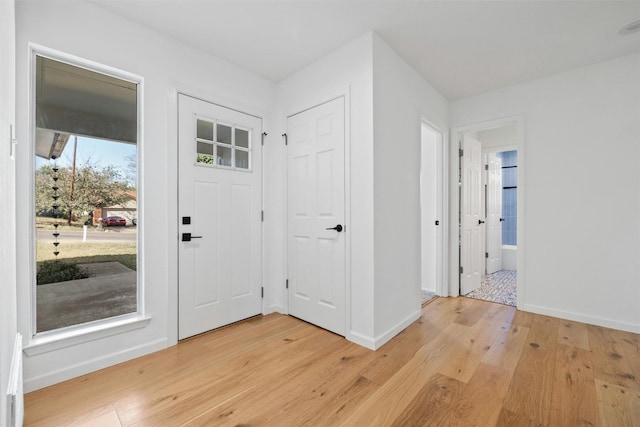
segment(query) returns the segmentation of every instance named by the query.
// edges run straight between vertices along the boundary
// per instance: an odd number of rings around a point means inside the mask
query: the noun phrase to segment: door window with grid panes
[[[251,129],[247,129],[231,124],[222,123],[214,119],[212,120],[200,117],[196,117],[196,163],[202,165],[206,165],[239,170],[251,170],[251,149],[250,145],[251,135]]]

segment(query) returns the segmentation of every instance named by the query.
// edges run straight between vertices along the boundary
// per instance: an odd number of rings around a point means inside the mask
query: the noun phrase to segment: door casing
[[[436,216],[435,220],[439,222],[435,231],[436,237],[436,252],[434,261],[436,270],[435,279],[435,291],[437,295],[447,295],[446,253],[447,220],[446,207],[447,189],[444,183],[446,179],[446,163],[445,159],[447,154],[445,148],[446,134],[438,127],[423,119],[421,123],[421,140],[424,127],[437,134],[435,163],[436,167],[435,180],[435,205]],[[421,213],[421,227],[434,227],[433,219],[428,219],[424,217],[424,213]],[[421,154],[421,199],[424,195],[422,189],[424,177],[423,173],[425,166],[424,159]],[[421,206],[424,207],[425,200],[421,200]],[[424,141],[421,141],[421,153],[422,149]]]
[[[243,111],[240,109],[228,107],[184,92],[176,92],[177,100],[184,96],[193,100],[210,104],[215,108],[220,108],[228,111],[232,113],[239,113],[260,121],[260,128],[255,131],[259,132],[258,140],[262,141],[263,135],[263,117]],[[253,157],[252,162],[259,162],[259,166],[260,194],[259,192],[260,205],[251,215],[259,216],[260,212],[263,208],[264,192],[264,181],[263,154],[262,145],[260,142],[260,150],[252,150],[253,153],[260,151],[260,157]],[[264,243],[263,239],[264,229],[264,222],[261,221],[259,227],[260,238],[259,249],[259,279],[260,283],[264,284]],[[176,343],[179,338],[179,324],[180,320],[179,299],[180,289],[179,285],[180,271],[180,266],[178,265],[175,293],[176,298],[175,311],[176,327],[175,331]],[[181,221],[180,214],[180,185],[178,185],[176,217],[175,225]],[[175,235],[179,237],[181,232],[194,231],[198,230],[184,229],[184,225],[177,225],[175,230],[180,232]],[[179,247],[182,243],[178,237],[175,255],[177,261],[180,257],[180,251]],[[176,150],[180,151],[180,142],[178,132],[179,128],[176,128],[176,135],[178,135]],[[181,178],[179,162],[178,161],[176,182]],[[264,297],[260,302],[260,313],[264,313]],[[179,118],[180,112],[179,102],[176,103]],[[243,171],[237,173],[247,173]]]
[[[344,133],[344,98],[340,97],[287,118],[287,174],[295,173],[287,179],[287,244],[298,242],[301,246],[288,249],[288,296],[289,313],[341,335],[345,335],[346,326],[345,305],[346,284],[345,277],[345,236],[350,226],[344,220]],[[298,260],[300,255],[308,251],[307,255]]]
[[[516,144],[515,148],[518,152],[518,165],[524,165],[526,152],[525,147],[525,115],[515,115],[452,128],[450,136],[449,157],[450,205],[449,220],[453,226],[449,228],[449,279],[448,296],[460,296],[460,285],[459,266],[460,268],[458,221],[460,210],[459,197],[461,193],[458,184],[460,168],[458,161],[459,142],[465,133],[512,125],[516,125],[517,133]],[[517,265],[518,276],[517,287],[517,307],[521,307],[524,302],[526,287],[526,238],[523,226],[526,220],[526,181],[524,173],[525,167],[519,167],[517,174],[518,185],[517,206],[517,212],[518,222],[517,226],[518,242]]]
[[[283,118],[285,124],[287,118],[339,98],[344,98],[344,128],[345,132],[344,141],[344,206],[345,224],[351,224],[351,129],[350,122],[351,118],[350,111],[350,87],[334,92],[331,96],[306,99],[294,103],[286,109],[286,113]],[[361,341],[351,333],[351,325],[352,302],[351,293],[351,231],[344,234],[345,244],[345,338],[350,341],[357,342]],[[286,284],[288,272],[289,254],[288,241],[288,228],[286,224],[283,230],[284,252],[284,275],[281,287],[283,298],[283,314],[289,314],[289,302]],[[284,204],[288,207],[288,166],[285,160],[284,193]]]

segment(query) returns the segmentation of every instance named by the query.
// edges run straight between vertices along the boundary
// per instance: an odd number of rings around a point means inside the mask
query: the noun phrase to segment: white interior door
[[[460,264],[462,271],[460,277],[461,294],[465,295],[480,286],[482,274],[484,269],[484,244],[483,240],[484,220],[482,209],[482,159],[481,142],[465,134],[462,141],[461,171],[462,175],[461,198],[461,231]]]
[[[261,313],[261,119],[184,95],[179,95],[179,227],[180,234],[179,253],[179,340]]]
[[[442,212],[442,185],[441,181],[442,171],[442,132],[422,123],[421,132],[421,168],[420,181],[421,203],[421,289],[436,292],[441,281],[442,271],[442,228],[441,224]]]
[[[344,153],[345,130],[344,113],[344,97],[329,102],[289,117],[287,121],[288,151],[288,265],[289,292],[288,296],[289,314],[341,335],[345,334],[346,315],[345,306],[346,283],[345,278],[345,212],[344,179],[345,174]]]
[[[487,215],[486,223],[487,237],[487,242],[486,273],[491,274],[502,269],[502,186],[502,165],[501,158],[495,153],[487,153],[487,198],[486,196],[487,205],[486,209]]]

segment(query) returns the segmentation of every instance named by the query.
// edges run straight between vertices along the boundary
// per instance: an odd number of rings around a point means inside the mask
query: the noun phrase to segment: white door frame
[[[345,131],[344,142],[344,194],[345,202],[344,206],[345,214],[344,224],[346,224],[347,230],[344,235],[345,241],[345,338],[350,341],[354,341],[351,331],[351,307],[352,303],[351,292],[351,234],[350,230],[351,218],[351,145],[350,106],[350,88],[335,92],[332,96],[312,99],[308,102],[304,101],[286,109],[282,117],[283,139],[286,132],[287,118],[342,97],[344,101],[344,127]],[[288,274],[289,261],[288,256],[288,227],[286,223],[282,230],[284,245],[284,261],[283,270],[284,276],[281,286],[283,298],[283,314],[289,314],[288,288],[286,290],[286,282]],[[287,152],[283,150],[285,168],[284,175],[284,205],[288,207],[288,169]]]
[[[423,125],[440,134],[440,140],[437,144],[437,154],[438,170],[436,174],[436,183],[437,191],[436,210],[439,222],[438,240],[436,244],[437,255],[436,264],[436,287],[435,291],[438,296],[447,296],[449,284],[447,267],[448,239],[446,238],[449,229],[448,212],[448,188],[444,184],[446,181],[448,160],[448,150],[445,149],[448,134],[438,126],[425,119],[421,119],[421,132]]]
[[[175,279],[169,287],[169,296],[174,298],[175,304],[170,304],[168,312],[169,321],[168,345],[176,345],[179,341],[179,261],[178,263],[180,241],[179,236],[179,185],[180,173],[178,152],[180,148],[179,143],[178,125],[179,117],[179,101],[180,94],[221,107],[257,118],[262,121],[261,136],[263,146],[261,152],[260,160],[261,164],[261,209],[264,209],[265,177],[264,156],[265,114],[257,112],[247,106],[237,104],[230,99],[219,94],[214,94],[185,85],[179,85],[172,94],[172,102],[175,113],[175,122],[169,123],[170,130],[175,136],[175,171],[166,171],[174,176],[176,209],[172,212],[175,216],[171,226],[171,234],[176,236],[176,242],[169,250],[170,259],[175,259],[173,275]],[[265,251],[264,232],[265,221],[262,221],[260,233],[261,237],[260,247],[261,257],[261,277],[264,295],[261,302],[261,314],[266,314],[266,303],[269,290],[265,285],[265,270],[264,255]],[[223,102],[215,102],[211,99],[219,99]]]
[[[449,222],[453,225],[449,229],[449,255],[450,263],[448,296],[460,296],[459,287],[460,283],[459,272],[460,264],[459,249],[458,217],[460,209],[459,199],[460,189],[458,184],[460,168],[458,151],[460,138],[466,133],[511,125],[515,125],[517,134],[516,148],[518,152],[518,162],[517,179],[518,183],[517,204],[517,230],[518,240],[517,263],[518,278],[517,283],[517,308],[523,305],[526,288],[525,253],[525,239],[524,228],[526,212],[525,205],[525,148],[524,125],[524,115],[515,115],[452,128],[449,149],[450,160],[449,164],[450,168],[449,178],[450,182],[450,203]]]

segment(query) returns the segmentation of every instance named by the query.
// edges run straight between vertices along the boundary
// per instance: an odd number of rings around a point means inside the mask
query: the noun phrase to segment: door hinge
[[[261,214],[261,222],[264,222],[264,212],[262,209]]]
[[[286,133],[284,133],[283,132],[282,137],[284,137],[285,146],[286,145],[288,145],[288,137]]]
[[[261,298],[264,298],[264,287],[261,287]]]
[[[463,268],[461,265],[459,268],[459,274],[463,274]]]
[[[489,170],[489,166],[490,165],[486,164],[484,166],[485,171],[488,171]]]
[[[464,150],[460,148],[459,151],[459,157],[463,157],[464,153]]]
[[[265,138],[268,134],[265,132],[263,132],[261,136],[261,145],[264,145],[265,139]]]
[[[485,252],[485,258],[489,258],[489,253],[487,252]]]
[[[288,289],[289,287],[289,281],[290,280],[286,279],[285,284],[285,288]]]

